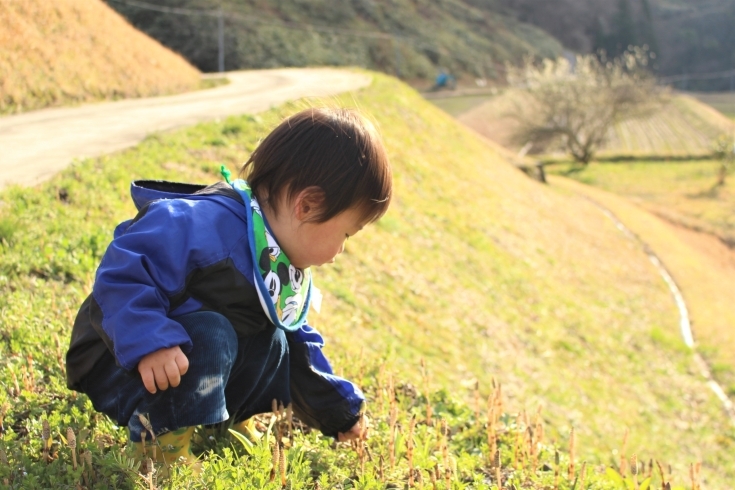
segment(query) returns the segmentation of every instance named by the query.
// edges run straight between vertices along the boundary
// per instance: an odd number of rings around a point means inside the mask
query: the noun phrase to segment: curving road
[[[307,68],[230,72],[226,74],[231,83],[217,88],[176,95],[84,105],[79,107],[53,108],[0,118],[0,188],[13,184],[32,185],[49,178],[77,158],[97,156],[134,145],[151,132],[167,130],[229,115],[260,112],[287,101],[305,97],[326,97],[368,86],[372,79],[369,75],[331,68]]]

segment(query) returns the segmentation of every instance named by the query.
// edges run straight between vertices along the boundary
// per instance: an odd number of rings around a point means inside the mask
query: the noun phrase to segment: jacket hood
[[[136,180],[131,183],[130,193],[133,201],[138,211],[152,201],[164,199],[213,199],[227,207],[236,214],[242,214],[244,209],[244,203],[241,196],[228,183],[220,182],[210,185],[172,182],[168,181],[148,180]],[[224,197],[229,199],[220,199]]]

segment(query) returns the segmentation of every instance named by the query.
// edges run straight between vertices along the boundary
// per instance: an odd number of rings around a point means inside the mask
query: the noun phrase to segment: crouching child
[[[330,263],[343,251],[346,240],[385,213],[390,203],[392,180],[385,149],[373,125],[359,113],[344,109],[308,109],[286,119],[261,142],[241,171],[241,179],[207,186],[156,181],[134,181],[130,190],[139,214],[118,226],[97,270],[92,293],[82,304],[75,321],[67,357],[67,387],[87,394],[96,409],[129,429],[129,439],[140,449],[144,414],[165,450],[161,457],[169,462],[181,457],[194,464],[189,445],[195,426],[224,424],[240,430],[251,416],[270,411],[274,399],[285,405],[291,403],[297,416],[305,423],[343,441],[360,434],[360,414],[365,397],[356,385],[335,375],[322,351],[323,339],[306,321],[314,295],[311,267]]]

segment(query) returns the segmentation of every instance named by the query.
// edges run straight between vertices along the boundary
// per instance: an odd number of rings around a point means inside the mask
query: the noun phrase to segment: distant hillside
[[[592,52],[603,48],[609,53],[617,54],[629,45],[647,45],[659,55],[657,65],[660,75],[672,75],[715,72],[732,69],[734,60],[732,54],[735,49],[735,0],[559,0],[498,0],[507,15],[515,17],[518,21],[530,23],[543,29],[558,39],[569,49],[579,52]],[[730,90],[730,78],[725,76],[706,80],[691,80],[678,82],[677,88],[688,90]],[[475,3],[487,3],[489,0],[475,0]]]
[[[523,55],[558,56],[562,46],[553,38],[536,27],[515,20],[488,4],[464,0],[421,1],[399,0],[384,2],[361,0],[333,2],[325,0],[285,0],[277,2],[257,0],[162,0],[156,3],[125,0],[106,0],[108,4],[126,17],[135,26],[183,55],[203,71],[216,71],[218,67],[218,19],[213,15],[221,5],[224,11],[225,63],[227,69],[320,65],[356,65],[379,70],[406,78],[433,77],[441,66],[473,77],[495,77],[505,61],[519,60]]]
[[[132,27],[123,19],[99,0],[56,0],[52,2],[37,0],[0,0],[0,114],[16,112],[65,103],[102,99],[145,96],[185,91],[197,88],[200,74],[183,59]]]
[[[603,158],[638,157],[704,157],[712,154],[712,143],[719,135],[733,131],[733,122],[721,113],[689,96],[683,95],[676,95],[663,107],[651,116],[620,122],[609,131],[607,140],[598,155]],[[524,143],[519,141],[514,141],[513,134],[519,122],[512,116],[517,103],[521,103],[519,94],[513,91],[508,91],[458,116],[459,120],[479,133],[503,146],[517,151]]]

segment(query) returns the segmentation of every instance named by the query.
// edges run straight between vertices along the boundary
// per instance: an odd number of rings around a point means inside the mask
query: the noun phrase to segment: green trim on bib
[[[240,194],[244,201],[248,216],[248,238],[253,260],[253,279],[262,306],[270,321],[278,327],[288,331],[294,331],[300,328],[305,322],[311,296],[312,278],[310,269],[300,269],[293,266],[272,235],[265,220],[258,202],[246,181],[238,179],[230,184]]]

